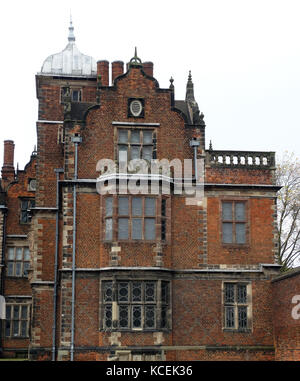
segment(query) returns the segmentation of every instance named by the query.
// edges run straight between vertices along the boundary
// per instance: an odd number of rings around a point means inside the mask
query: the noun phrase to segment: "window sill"
[[[158,242],[159,242],[163,245],[167,245],[167,243],[166,241],[152,240],[147,240],[140,239],[136,240],[103,240],[103,243],[108,244],[116,243],[121,244],[139,244],[143,243],[150,244],[155,244]]]
[[[223,328],[223,332],[238,333],[252,333],[252,329],[248,328],[242,329],[235,329],[227,328]]]
[[[222,247],[227,248],[243,249],[250,248],[250,245],[247,243],[244,244],[240,243],[242,244],[232,243],[223,243],[222,241]]]
[[[119,328],[110,328],[104,329],[102,328],[98,331],[103,332],[120,332],[139,333],[146,333],[161,332],[170,333],[171,331],[172,330],[168,328],[164,328],[146,329],[137,329],[123,328],[125,329]]]
[[[24,279],[28,280],[28,276],[20,275],[21,276],[15,275],[6,275],[6,277],[5,275],[6,279]]]

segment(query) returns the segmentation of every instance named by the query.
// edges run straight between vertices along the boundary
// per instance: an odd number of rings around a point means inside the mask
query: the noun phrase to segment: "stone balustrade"
[[[207,150],[206,153],[206,164],[212,167],[220,167],[243,168],[271,169],[275,167],[275,152],[269,152],[247,151],[229,151],[211,150]]]

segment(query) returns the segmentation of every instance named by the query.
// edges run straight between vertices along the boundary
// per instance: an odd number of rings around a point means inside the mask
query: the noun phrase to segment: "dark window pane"
[[[169,286],[168,282],[166,282],[162,281],[161,284],[161,299],[162,303],[164,303],[168,304],[169,288]]]
[[[232,203],[230,202],[223,202],[222,205],[222,219],[225,220],[232,221]]]
[[[145,306],[145,328],[154,328],[155,326],[155,307],[153,306]]]
[[[136,143],[139,144],[140,142],[140,130],[132,130],[131,133],[131,138],[130,142],[132,143]]]
[[[225,303],[234,303],[234,284],[228,283],[226,283],[225,286],[225,295],[224,299]]]
[[[145,301],[147,302],[151,302],[155,301],[155,283],[153,282],[146,282],[145,285]]]
[[[146,197],[145,200],[145,216],[155,216],[156,214],[156,199],[154,198]]]
[[[114,299],[112,299],[113,294],[112,289],[112,282],[110,281],[106,281],[108,282],[104,282],[104,301],[106,302],[110,302]]]
[[[75,102],[80,102],[81,100],[81,90],[72,90],[72,100]]]
[[[162,307],[161,312],[161,328],[167,328],[167,307]]]
[[[228,328],[233,328],[235,327],[234,318],[234,307],[230,307],[226,306],[225,309],[225,326]]]
[[[241,328],[247,328],[247,307],[245,306],[241,306],[239,307],[238,308],[238,327]]]
[[[28,262],[24,262],[23,268],[23,272],[24,276],[27,276],[28,274],[28,270],[30,267],[30,263]]]
[[[237,223],[236,226],[236,243],[238,243],[242,244],[246,242],[246,234],[245,227],[246,229],[244,222],[243,224],[239,223]]]
[[[14,274],[14,263],[12,262],[8,262],[7,265],[7,275],[9,276],[13,276]]]
[[[21,319],[27,319],[27,315],[28,307],[23,305],[21,308]]]
[[[113,212],[113,197],[106,197],[105,200],[105,214],[108,218],[108,216],[112,216]]]
[[[132,327],[135,328],[141,328],[142,324],[142,306],[133,306],[132,309]]]
[[[21,203],[21,208],[22,210],[26,210],[27,211],[29,205],[28,204],[28,200],[22,200]]]
[[[19,336],[19,321],[14,320],[13,323],[13,336]]]
[[[142,239],[142,219],[140,218],[134,218],[136,219],[132,219],[132,239]]]
[[[119,130],[118,138],[118,142],[121,143],[126,143],[124,144],[128,143],[128,130]]]
[[[164,217],[166,217],[166,199],[162,199],[161,206],[161,215]]]
[[[133,282],[132,287],[132,301],[134,302],[138,302],[142,301],[142,283],[140,282]]]
[[[120,282],[118,285],[118,300],[121,302],[128,302],[129,300],[129,286],[128,282]]]
[[[145,218],[145,239],[148,240],[155,240],[156,234],[155,235],[156,231],[155,220],[154,218]]]
[[[22,211],[21,214],[21,222],[27,222],[28,220],[28,215],[27,211]]]
[[[10,320],[6,320],[5,327],[5,336],[8,337],[11,335],[11,322]]]
[[[238,285],[237,288],[237,299],[238,303],[246,303],[247,301],[247,286],[245,285]]]
[[[129,324],[128,310],[128,306],[119,306],[119,324],[120,328],[128,328]]]
[[[17,276],[21,276],[22,275],[21,272],[21,267],[22,263],[20,262],[16,262],[15,265],[16,271],[15,275]]]
[[[27,321],[22,321],[21,324],[21,336],[26,337],[27,335]]]
[[[13,306],[13,319],[19,319],[19,306]]]
[[[223,243],[232,243],[233,241],[232,232],[233,226],[232,228],[232,223],[224,223],[222,224],[223,230]]]
[[[235,219],[238,221],[245,221],[245,203],[236,203],[235,206]]]
[[[112,305],[105,305],[104,313],[104,317],[105,327],[107,328],[111,328],[112,326]]]
[[[122,216],[123,215],[129,215],[129,198],[127,197],[119,197],[118,200],[118,215]]]
[[[162,241],[166,240],[166,221],[167,220],[163,219],[161,221],[161,237]]]
[[[133,197],[132,200],[132,215],[135,216],[142,216],[142,198],[140,197]]]
[[[143,131],[143,144],[151,144],[153,143],[152,132],[153,131]]]
[[[118,239],[129,239],[129,222],[128,218],[119,218],[118,221]]]
[[[105,239],[108,240],[112,240],[113,232],[113,223],[111,218],[109,218],[105,220]]]
[[[11,319],[11,307],[12,306],[8,305],[6,307],[6,319],[9,320]]]

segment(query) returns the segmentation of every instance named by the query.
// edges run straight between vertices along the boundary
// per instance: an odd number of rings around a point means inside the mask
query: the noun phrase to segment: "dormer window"
[[[71,101],[74,102],[81,102],[82,100],[82,89],[74,88],[72,88],[70,89],[71,93]],[[66,87],[62,87],[61,90],[61,103],[64,103],[64,97],[66,93]]]

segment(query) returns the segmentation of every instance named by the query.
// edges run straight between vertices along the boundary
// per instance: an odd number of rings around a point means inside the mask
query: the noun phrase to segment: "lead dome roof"
[[[96,62],[94,58],[90,56],[82,54],[78,49],[75,43],[74,28],[70,20],[68,43],[64,50],[58,53],[49,56],[44,62],[41,69],[41,74],[48,74],[80,76],[96,76],[97,72],[97,67]]]

